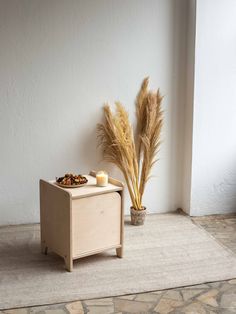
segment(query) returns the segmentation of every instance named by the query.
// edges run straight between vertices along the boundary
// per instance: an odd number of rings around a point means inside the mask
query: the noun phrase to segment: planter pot
[[[134,225],[138,226],[139,225],[143,225],[145,220],[146,213],[146,209],[144,206],[142,210],[137,210],[132,207],[130,207],[131,220],[131,224]]]

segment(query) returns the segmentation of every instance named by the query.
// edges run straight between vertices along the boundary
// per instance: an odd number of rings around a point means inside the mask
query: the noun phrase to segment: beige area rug
[[[192,223],[189,218],[176,214],[165,214],[161,215],[148,215],[145,226],[137,227],[127,224],[125,228],[125,256],[122,260],[115,256],[115,250],[82,259],[74,262],[74,270],[71,274],[64,270],[64,261],[52,253],[47,256],[40,254],[39,235],[39,225],[31,225],[4,227],[0,228],[0,309],[47,304],[90,298],[114,296],[197,284],[227,279],[236,278],[236,256],[230,251],[219,244],[207,233]]]

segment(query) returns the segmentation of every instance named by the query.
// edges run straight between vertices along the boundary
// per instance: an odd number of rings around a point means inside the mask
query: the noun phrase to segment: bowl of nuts
[[[63,176],[63,177],[56,178],[56,184],[64,188],[74,188],[84,186],[88,181],[86,177],[79,174],[80,175],[75,175],[70,173],[68,173]]]

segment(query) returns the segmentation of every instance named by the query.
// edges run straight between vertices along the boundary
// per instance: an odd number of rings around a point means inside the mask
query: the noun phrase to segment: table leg
[[[72,272],[73,270],[73,259],[70,258],[66,256],[64,259],[65,261],[65,267],[67,271]]]
[[[116,248],[116,251],[117,257],[122,258],[123,256],[123,247],[119,247],[121,248]]]
[[[43,254],[47,255],[48,249],[48,248],[45,243],[46,242],[41,242],[41,250],[42,254]]]

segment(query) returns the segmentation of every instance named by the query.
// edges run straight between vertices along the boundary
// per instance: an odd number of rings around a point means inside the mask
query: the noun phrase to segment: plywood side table
[[[55,181],[50,181],[40,180],[40,210],[41,232],[41,248],[43,253],[47,254],[48,249],[52,251],[64,258],[67,271],[73,271],[73,260],[86,256],[96,254],[103,251],[114,248],[118,257],[123,257],[123,234],[124,222],[123,199],[123,183],[115,179],[109,178],[108,186],[104,187],[97,187],[96,184],[95,172],[91,171],[86,177],[88,181],[87,185],[76,188],[62,188],[55,184]]]

